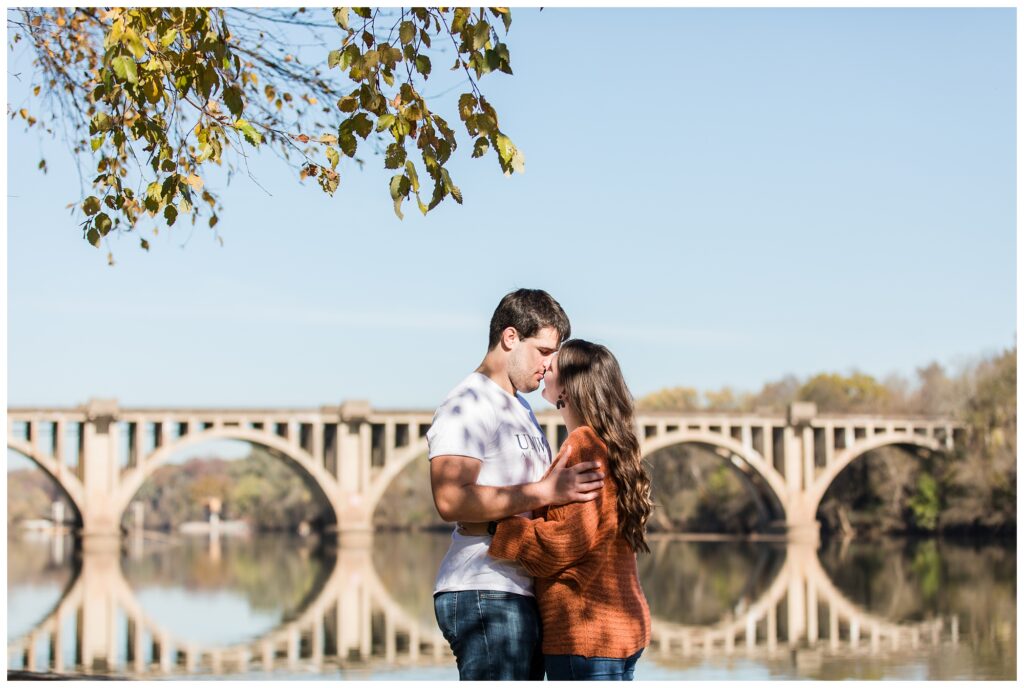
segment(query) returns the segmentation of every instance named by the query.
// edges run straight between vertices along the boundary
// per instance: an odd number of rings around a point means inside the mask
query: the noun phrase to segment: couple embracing
[[[582,340],[569,340],[570,322],[559,304],[545,291],[520,289],[503,297],[491,318],[488,351],[480,366],[452,390],[436,412],[427,436],[433,497],[442,519],[458,524],[435,581],[434,598],[436,619],[455,656],[461,680],[579,679],[632,680],[635,663],[650,640],[650,613],[637,576],[636,553],[648,551],[643,530],[651,510],[650,481],[641,463],[632,399],[615,358],[605,347]],[[544,382],[543,397],[558,408],[569,435],[555,457],[524,394],[535,390]]]

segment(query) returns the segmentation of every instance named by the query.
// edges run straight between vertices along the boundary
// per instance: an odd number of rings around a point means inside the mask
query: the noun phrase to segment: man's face
[[[508,371],[509,378],[516,390],[525,393],[535,391],[540,385],[545,373],[558,349],[559,339],[557,332],[554,327],[547,327],[540,330],[535,336],[524,339],[517,339],[513,346],[509,356]]]

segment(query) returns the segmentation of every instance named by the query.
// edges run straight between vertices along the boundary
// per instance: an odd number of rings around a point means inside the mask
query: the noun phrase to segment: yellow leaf
[[[203,187],[203,183],[202,179],[198,176],[193,174],[188,176],[185,181],[190,186],[197,191]]]

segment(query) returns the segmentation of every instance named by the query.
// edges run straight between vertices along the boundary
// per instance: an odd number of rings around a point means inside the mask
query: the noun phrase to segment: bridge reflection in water
[[[954,615],[915,622],[893,622],[865,610],[842,593],[833,583],[821,564],[815,547],[804,543],[788,543],[785,547],[785,560],[767,588],[748,604],[741,604],[724,618],[710,625],[687,625],[658,618],[657,610],[652,610],[652,642],[646,656],[652,659],[712,658],[725,656],[770,657],[799,648],[876,655],[916,650],[924,644],[938,646],[944,642],[959,644],[958,618]]]
[[[82,553],[72,580],[51,612],[27,634],[8,640],[8,663],[32,671],[78,671],[139,677],[272,674],[279,671],[312,673],[351,669],[385,669],[455,665],[447,644],[434,624],[399,604],[379,577],[370,548],[338,549],[329,572],[281,624],[259,637],[232,644],[208,646],[177,636],[146,613],[125,577],[118,553]],[[917,622],[894,623],[862,609],[836,588],[820,564],[815,547],[807,544],[785,544],[785,558],[770,583],[752,600],[743,600],[722,619],[707,625],[688,625],[661,618],[653,608],[652,643],[645,655],[648,661],[668,664],[722,657],[773,658],[794,650],[879,656],[910,653],[925,645],[958,644],[959,633],[957,617],[939,617]],[[433,571],[423,570],[424,580],[431,580]],[[64,555],[54,548],[55,558]]]

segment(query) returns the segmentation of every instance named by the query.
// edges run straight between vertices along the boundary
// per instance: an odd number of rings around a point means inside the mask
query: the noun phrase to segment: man
[[[439,513],[445,521],[490,522],[550,505],[595,499],[599,495],[603,477],[594,461],[565,468],[565,457],[544,477],[551,463],[551,449],[527,401],[519,393],[536,391],[559,346],[570,334],[570,324],[560,305],[543,290],[520,289],[503,297],[491,319],[488,352],[478,368],[450,392],[437,411],[427,436],[433,497]],[[456,530],[435,581],[435,615],[443,634],[454,652],[461,680],[538,680],[543,678],[543,658],[540,651],[540,624],[530,576],[517,562],[496,560],[488,556],[490,536],[466,536]]]

